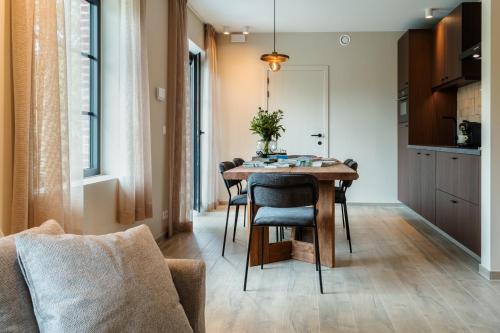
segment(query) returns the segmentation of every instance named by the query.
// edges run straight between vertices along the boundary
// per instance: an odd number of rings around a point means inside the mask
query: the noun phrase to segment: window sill
[[[83,182],[83,186],[91,185],[93,184],[105,182],[117,180],[117,177],[109,175],[95,175],[97,176],[93,176],[84,178]]]

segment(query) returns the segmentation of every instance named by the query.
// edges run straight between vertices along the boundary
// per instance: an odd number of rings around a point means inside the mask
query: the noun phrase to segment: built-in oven
[[[408,101],[408,88],[403,88],[405,89],[400,90],[398,94],[398,119],[399,123],[409,122],[408,121],[409,106]]]

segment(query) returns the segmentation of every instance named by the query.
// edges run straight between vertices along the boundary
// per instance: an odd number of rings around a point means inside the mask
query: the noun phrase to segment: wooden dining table
[[[335,267],[335,181],[340,180],[356,180],[359,176],[357,172],[341,162],[332,166],[320,167],[298,167],[276,168],[246,167],[240,166],[227,171],[223,174],[224,178],[230,180],[247,180],[250,175],[254,173],[308,174],[314,176],[318,180],[319,188],[319,199],[317,205],[318,212],[317,219],[321,264],[330,267]],[[268,227],[264,227],[264,263],[269,263],[286,260],[293,259],[299,260],[311,263],[315,263],[314,248],[312,243],[296,239],[270,243]],[[249,233],[253,230],[251,249],[250,247],[250,266],[260,265],[260,235],[257,228],[249,228],[250,223],[246,225]],[[247,213],[250,215],[251,210],[250,208]],[[250,222],[250,216],[247,218]],[[249,201],[249,205],[253,204]]]

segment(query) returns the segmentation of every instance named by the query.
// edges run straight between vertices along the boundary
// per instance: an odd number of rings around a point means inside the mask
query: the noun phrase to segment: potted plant
[[[250,129],[253,134],[258,134],[261,138],[263,144],[262,151],[265,155],[271,154],[270,143],[273,139],[277,141],[281,136],[282,132],[285,132],[285,128],[280,123],[283,118],[283,110],[278,110],[273,112],[269,112],[259,107],[258,113],[253,118],[250,124]]]

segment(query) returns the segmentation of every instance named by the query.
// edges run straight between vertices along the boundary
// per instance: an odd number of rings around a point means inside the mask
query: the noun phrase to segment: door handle
[[[316,137],[320,138],[324,136],[320,133],[318,134],[314,134],[310,136],[312,137]]]
[[[205,134],[205,132],[201,130],[199,131],[199,135],[201,135]]]

